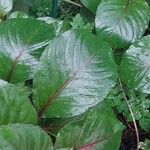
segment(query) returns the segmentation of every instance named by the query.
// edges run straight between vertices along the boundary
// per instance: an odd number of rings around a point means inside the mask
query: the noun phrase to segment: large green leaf
[[[123,58],[123,60],[120,67],[120,76],[123,81],[130,87],[144,92],[150,94],[150,36],[146,36],[144,37],[133,44],[127,51]]]
[[[69,124],[62,128],[58,134],[56,142],[56,149],[59,150],[73,150],[71,149],[78,150],[118,150],[120,145],[122,132],[123,130],[123,125],[118,121],[113,112],[106,104],[97,108],[96,110],[89,112],[87,116],[83,120]]]
[[[104,39],[111,43],[113,47],[121,48],[133,42],[142,36],[147,28],[150,18],[150,10],[148,5],[145,0],[104,0],[106,1],[102,1],[98,8],[96,15],[96,20],[95,20],[97,31]]]
[[[20,124],[11,124],[13,125],[9,125],[1,126],[0,129],[0,149],[3,150],[52,150],[52,143],[50,137],[43,131],[38,127],[32,125]]]
[[[10,12],[12,8],[13,4],[13,0],[0,0],[0,18],[4,16]]]
[[[0,116],[0,125],[5,125],[11,123],[29,123],[36,124],[37,122],[37,115],[35,110],[30,102],[30,100],[20,91],[13,85],[6,82],[2,80],[0,80]]]
[[[101,1],[102,0],[93,0],[95,1],[91,0],[81,0],[81,3],[86,7],[92,12],[95,14],[98,7]]]
[[[49,25],[44,22],[39,21],[32,19],[25,19],[21,18],[19,19],[14,19],[8,20],[0,24],[0,77],[3,79],[14,83],[23,81],[31,77],[34,71],[35,66],[38,62],[38,60],[32,55],[36,53],[37,53],[39,48],[41,48],[46,45],[47,45],[54,35],[53,28]]]
[[[34,78],[34,94],[35,104],[40,114],[45,112],[46,116],[50,118],[59,118],[72,117],[83,113],[89,108],[96,105],[104,99],[110,91],[116,82],[117,74],[117,67],[113,57],[111,48],[107,44],[102,42],[93,34],[83,30],[73,30],[64,33],[59,37],[53,40],[43,54],[40,61],[37,72]]]

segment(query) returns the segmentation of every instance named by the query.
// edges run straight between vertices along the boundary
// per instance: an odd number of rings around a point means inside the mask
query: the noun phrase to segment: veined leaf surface
[[[60,131],[57,136],[56,145],[56,149],[59,150],[73,150],[71,149],[78,150],[118,150],[120,145],[121,137],[123,129],[123,125],[118,121],[114,114],[114,113],[111,108],[109,108],[106,104],[100,106],[96,109],[95,110],[88,113],[86,117],[82,120],[77,122],[71,123],[67,125],[63,128]]]
[[[104,100],[107,95],[114,86],[116,82],[117,78],[117,67],[114,60],[111,48],[107,44],[102,42],[93,34],[83,30],[73,30],[64,33],[59,37],[51,41],[49,45],[43,54],[40,61],[37,72],[34,78],[34,95],[35,105],[39,111],[40,115],[45,112],[45,115],[50,118],[63,118],[76,116],[81,114],[85,112],[89,108],[95,105]]]
[[[120,76],[121,78],[129,87],[142,91],[142,92],[150,94],[150,36],[146,36],[141,39],[137,41],[132,45],[130,47],[127,51],[123,58],[120,68]]]
[[[5,16],[6,15],[11,11],[13,4],[13,0],[0,0],[0,18]]]
[[[101,2],[97,10],[95,24],[96,24],[97,32],[102,37],[107,41],[111,43],[113,47],[118,48],[122,48],[129,45],[130,43],[134,42],[143,35],[148,26],[150,19],[150,9],[146,1],[144,0],[106,0]]]
[[[35,110],[32,105],[30,101],[25,94],[21,92],[23,91],[20,91],[13,85],[6,82],[2,80],[0,80],[0,107],[1,105],[0,114],[0,125],[4,125],[14,123],[24,123],[33,124],[37,124],[37,115]]]
[[[13,125],[9,125],[1,126],[0,129],[0,149],[3,150],[52,150],[53,145],[52,144],[50,137],[43,131],[38,127],[32,125],[20,124],[11,124]]]
[[[18,82],[22,82],[28,79],[32,76],[34,72],[35,66],[38,62],[38,59],[34,57],[34,53],[38,52],[38,49],[43,47],[43,46],[47,45],[54,35],[53,28],[49,25],[44,22],[39,21],[32,19],[25,19],[21,18],[19,19],[13,19],[5,21],[4,22],[0,24],[0,78],[1,78],[10,82],[14,83]]]

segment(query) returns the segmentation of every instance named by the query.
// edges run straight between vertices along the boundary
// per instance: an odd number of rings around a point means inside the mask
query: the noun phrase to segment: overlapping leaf
[[[21,18],[29,18],[29,16],[25,13],[18,11],[17,11],[13,12],[13,13],[9,15],[8,19]]]
[[[48,47],[45,51],[41,58],[39,66],[36,74],[34,78],[34,94],[35,104],[38,110],[40,115],[45,112],[46,116],[50,118],[63,118],[76,116],[81,114],[85,112],[89,108],[96,105],[104,99],[110,91],[116,82],[117,74],[117,67],[113,57],[111,48],[107,44],[102,42],[93,34],[83,30],[72,30],[65,33],[51,42]]]
[[[0,116],[0,125],[4,125],[12,123],[29,123],[36,124],[37,122],[37,115],[35,110],[31,104],[29,99],[20,91],[13,85],[6,82],[2,80],[0,80]]]
[[[87,116],[83,120],[69,124],[62,128],[58,134],[56,142],[56,148],[57,150],[61,149],[66,150],[73,150],[71,149],[78,150],[115,150],[119,149],[120,142],[123,129],[123,127],[119,121],[116,118],[112,110],[105,104],[97,108],[96,110],[89,112]]]
[[[20,124],[12,124],[14,125],[9,125],[1,126],[0,129],[0,149],[3,150],[52,150],[52,143],[50,137],[43,131],[38,127],[32,125]]]
[[[36,52],[37,53],[38,53],[38,49],[41,48],[47,44],[51,40],[54,35],[53,28],[49,25],[43,22],[32,19],[25,19],[21,18],[23,19],[14,19],[8,20],[0,24],[0,78],[1,78],[10,82],[20,82],[25,80],[32,76],[33,72],[34,72],[34,68],[38,61],[34,56]]]
[[[0,0],[0,18],[5,16],[6,15],[11,11],[13,4],[13,0]]]
[[[133,44],[127,51],[123,58],[123,60],[120,67],[120,74],[121,78],[127,85],[128,86],[144,92],[150,94],[150,36],[146,36],[144,37]]]
[[[95,1],[91,0],[81,0],[81,3],[91,11],[95,14],[98,7],[101,1],[102,0],[93,0]]]
[[[113,47],[121,48],[128,45],[129,43],[133,42],[142,36],[147,28],[150,18],[150,9],[148,5],[145,0],[105,0],[107,1],[102,1],[98,8],[96,15],[96,20],[95,20],[97,31],[104,39],[111,43]]]

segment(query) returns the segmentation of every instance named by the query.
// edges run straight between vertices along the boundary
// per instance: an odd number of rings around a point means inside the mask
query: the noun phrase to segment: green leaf
[[[146,0],[149,6],[150,6],[150,0]]]
[[[98,34],[99,34],[114,47],[117,48],[122,48],[127,46],[142,36],[147,28],[148,28],[148,24],[150,20],[150,10],[148,4],[143,0],[105,0],[107,1],[102,1],[99,6],[96,14],[96,18],[95,22]]]
[[[53,37],[54,36],[53,27],[43,22],[32,19],[28,19],[18,18],[19,19],[14,19],[8,20],[0,24],[0,77],[3,79],[13,83],[20,82],[22,82],[32,77],[34,72],[34,69],[38,62],[38,59],[33,56],[34,54],[38,52],[38,49],[48,44],[48,43]]]
[[[28,97],[21,92],[23,91],[21,91],[13,85],[6,82],[2,80],[0,80],[0,107],[1,105],[0,114],[0,125],[4,125],[12,123],[24,123],[37,124],[37,115],[35,110],[31,104],[30,100],[27,98]]]
[[[92,32],[93,28],[91,24],[87,23],[85,23],[85,20],[80,16],[82,15],[78,14],[73,18],[73,22],[69,23],[71,24],[73,29],[78,29],[87,30],[87,32]]]
[[[48,24],[51,24],[56,22],[58,21],[54,18],[50,17],[38,17],[37,20],[44,21]]]
[[[65,21],[65,19],[61,21],[57,20],[58,21],[54,23],[55,28],[55,32],[56,36],[60,35],[65,32],[71,29],[70,21],[66,19]]]
[[[13,12],[13,13],[9,15],[8,19],[19,18],[29,18],[29,16],[25,13],[18,11],[17,11]]]
[[[80,150],[118,150],[120,145],[122,132],[123,130],[123,125],[118,121],[113,112],[111,108],[109,108],[106,104],[100,106],[95,110],[88,113],[86,117],[83,120],[66,125],[65,127],[61,129],[56,138],[56,149],[59,150],[59,149],[64,150],[73,150],[71,149]]]
[[[40,115],[45,112],[46,116],[50,118],[60,118],[73,117],[81,114],[85,112],[89,108],[95,105],[104,100],[104,99],[116,83],[117,77],[117,67],[114,60],[111,48],[107,44],[100,41],[96,36],[91,33],[84,30],[71,30],[66,32],[59,37],[54,39],[49,45],[45,51],[42,56],[36,73],[34,79],[34,94],[35,104],[38,110]]]
[[[32,125],[20,124],[11,124],[13,125],[9,125],[1,126],[0,129],[0,149],[3,150],[52,150],[52,143],[50,137],[43,131],[38,127]]]
[[[148,131],[146,132],[150,132],[150,112],[148,111],[144,113],[142,119],[139,120],[139,124],[143,130]]]
[[[140,149],[145,150],[149,150],[150,146],[150,140],[149,139],[145,139],[145,141],[141,142],[140,143]]]
[[[92,12],[95,14],[98,7],[101,1],[102,0],[93,0],[95,1],[91,0],[81,0],[81,3],[86,7]]]
[[[62,20],[56,19],[57,18],[47,17],[40,17],[36,19],[43,21],[44,21],[49,24],[52,24],[54,27],[55,34],[56,36],[60,35],[66,31],[70,30],[71,28],[70,21],[66,19]]]
[[[120,76],[122,81],[126,83],[129,87],[143,92],[146,93],[150,94],[150,36],[146,36],[144,37],[133,44],[127,51],[123,58],[120,68]]]
[[[0,0],[0,18],[5,16],[6,15],[11,11],[13,4],[13,0]]]

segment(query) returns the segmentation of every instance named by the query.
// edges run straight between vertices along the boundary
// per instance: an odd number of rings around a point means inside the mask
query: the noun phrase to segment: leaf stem
[[[57,15],[58,4],[58,0],[52,0],[52,8],[50,13],[51,17],[56,17]]]
[[[124,89],[121,81],[119,77],[119,82],[123,97],[126,103],[131,114],[134,125],[136,135],[137,141],[137,150],[139,150],[140,142],[139,137],[139,133],[136,121],[134,115],[134,114],[130,105],[128,101],[127,97],[125,93],[125,90]]]
[[[79,7],[82,7],[82,5],[77,3],[70,0],[64,0],[62,1],[67,2],[71,4],[75,5]]]

